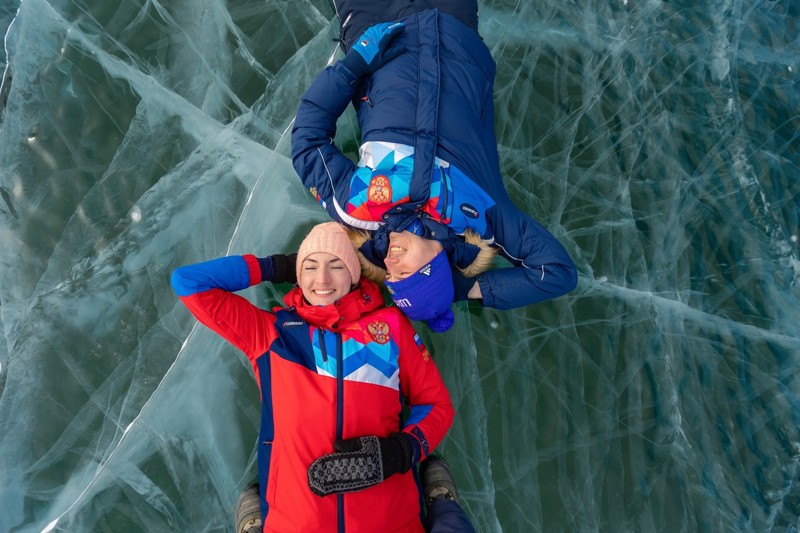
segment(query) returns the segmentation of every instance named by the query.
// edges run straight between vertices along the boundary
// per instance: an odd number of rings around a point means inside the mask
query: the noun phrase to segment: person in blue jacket
[[[366,232],[360,251],[374,268],[365,272],[373,279],[382,278],[397,306],[412,319],[425,321],[435,331],[446,331],[453,324],[452,301],[479,299],[484,307],[506,310],[562,296],[577,287],[577,272],[568,252],[548,230],[513,204],[502,181],[495,134],[493,92],[495,63],[477,31],[478,12],[475,0],[390,0],[376,3],[362,0],[334,0],[341,27],[339,40],[346,57],[321,72],[301,99],[292,133],[292,164],[305,185],[334,220]],[[361,131],[360,160],[355,164],[333,143],[337,120],[351,102],[356,110]],[[511,263],[510,267],[490,269],[495,251]]]

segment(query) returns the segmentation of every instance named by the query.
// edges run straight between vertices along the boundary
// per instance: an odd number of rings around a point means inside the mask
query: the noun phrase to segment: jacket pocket
[[[278,463],[272,453],[273,448],[271,441],[261,441],[258,460],[258,466],[260,482],[262,487],[266,487],[265,496],[267,503],[271,506],[275,504],[277,477],[277,469]]]

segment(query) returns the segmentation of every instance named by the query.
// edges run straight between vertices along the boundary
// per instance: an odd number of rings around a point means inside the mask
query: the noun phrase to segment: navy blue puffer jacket
[[[396,39],[407,51],[364,79],[356,77],[340,62],[323,70],[301,99],[292,135],[292,162],[302,181],[335,221],[379,232],[407,227],[410,218],[419,219],[432,195],[442,195],[448,188],[454,193],[437,201],[452,203],[439,211],[461,213],[461,224],[456,229],[449,218],[434,220],[425,214],[421,221],[449,223],[451,234],[434,237],[443,241],[463,232],[464,220],[485,239],[493,242],[514,267],[489,270],[478,276],[484,306],[508,310],[572,292],[578,280],[575,265],[564,248],[550,232],[512,203],[501,178],[494,126],[493,84],[496,66],[487,47],[476,33],[448,15],[433,9],[403,18],[405,29]],[[333,142],[337,120],[351,101],[357,110],[362,142],[377,141],[413,146],[413,172],[405,203],[378,217],[354,217],[347,205],[362,192],[353,177],[357,167]],[[434,165],[437,156],[459,170],[445,186]],[[469,188],[472,201],[459,203],[466,195],[458,192]]]

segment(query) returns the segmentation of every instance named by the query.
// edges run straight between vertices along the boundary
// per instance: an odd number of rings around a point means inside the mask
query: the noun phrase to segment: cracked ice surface
[[[800,517],[800,383],[800,302],[798,244],[800,209],[800,10],[793,0],[553,2],[482,1],[480,29],[499,66],[495,92],[499,153],[510,193],[519,206],[548,226],[569,249],[581,273],[579,288],[568,297],[508,313],[459,304],[457,326],[445,336],[424,335],[451,390],[458,417],[442,449],[455,471],[464,506],[480,531],[740,531],[796,528]],[[254,475],[259,396],[243,356],[194,322],[168,288],[169,271],[176,266],[231,253],[288,251],[325,215],[301,187],[288,159],[288,133],[299,96],[335,52],[333,9],[325,0],[95,0],[85,1],[5,0],[0,6],[5,38],[0,163],[0,395],[0,531],[229,531],[237,494]],[[340,122],[339,143],[355,155],[358,135],[350,112]],[[264,307],[279,301],[274,288],[260,287],[245,294]]]

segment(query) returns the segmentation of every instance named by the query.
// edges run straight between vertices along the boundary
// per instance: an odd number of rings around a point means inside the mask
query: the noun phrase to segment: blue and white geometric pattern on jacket
[[[371,342],[366,345],[353,338],[345,338],[342,343],[343,373],[343,379],[347,380],[373,384],[399,390],[399,364],[398,360],[399,350],[398,346],[391,340],[383,344]],[[323,356],[320,346],[319,331],[315,330],[313,334],[312,342],[317,370],[320,375],[328,376],[333,378],[337,377],[336,342],[336,336],[329,333],[324,335],[326,357]]]

